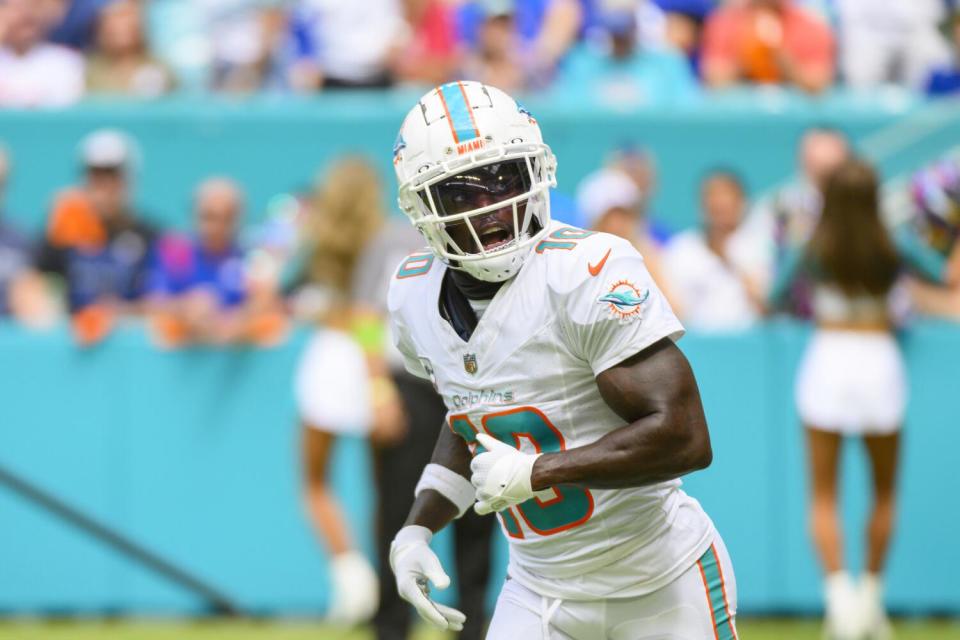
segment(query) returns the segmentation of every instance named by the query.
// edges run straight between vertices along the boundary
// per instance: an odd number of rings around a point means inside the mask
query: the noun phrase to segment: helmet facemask
[[[491,282],[505,281],[516,274],[535,243],[540,240],[550,220],[548,190],[555,184],[553,156],[544,144],[520,144],[501,149],[498,153],[482,152],[432,172],[401,191],[401,204],[437,255],[452,268],[459,269],[480,280]]]

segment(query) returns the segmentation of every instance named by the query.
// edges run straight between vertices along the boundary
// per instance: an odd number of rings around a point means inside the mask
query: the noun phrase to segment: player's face
[[[494,205],[522,195],[529,191],[530,183],[525,161],[514,160],[486,165],[449,178],[433,188],[432,197],[441,217],[454,215]],[[449,223],[445,228],[451,238],[464,253],[473,254],[481,252],[468,226],[472,226],[484,249],[488,251],[497,249],[514,240],[516,233],[512,203],[504,206],[470,218]],[[517,203],[517,226],[523,229],[526,201]]]

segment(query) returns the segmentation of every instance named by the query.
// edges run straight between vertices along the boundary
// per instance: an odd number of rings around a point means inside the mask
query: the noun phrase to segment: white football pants
[[[575,601],[546,598],[508,578],[501,591],[486,640],[737,640],[735,621],[737,602],[737,590],[732,564],[722,541],[718,535],[713,544],[699,560],[677,579],[655,592],[635,598]]]

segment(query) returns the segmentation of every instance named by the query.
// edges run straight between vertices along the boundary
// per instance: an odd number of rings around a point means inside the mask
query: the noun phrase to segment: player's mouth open
[[[478,234],[484,250],[489,251],[500,248],[507,244],[513,240],[513,232],[504,225],[497,223],[483,228]]]

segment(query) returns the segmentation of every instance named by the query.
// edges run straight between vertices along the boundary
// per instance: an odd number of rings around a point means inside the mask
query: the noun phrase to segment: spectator
[[[638,45],[635,12],[630,10],[603,11],[601,21],[606,38],[603,42],[587,42],[574,49],[566,59],[556,87],[561,94],[575,95],[579,92],[603,103],[621,108],[631,108],[643,105],[677,105],[691,102],[697,94],[697,86],[687,62],[677,53],[671,50],[643,49]]]
[[[653,49],[657,50],[668,49],[682,53],[694,64],[698,56],[704,18],[713,10],[713,0],[598,0],[582,0],[584,11],[583,39],[590,41],[599,35],[604,38],[602,15],[609,11],[633,10],[637,26],[637,43],[645,50]]]
[[[664,16],[663,36],[665,43],[669,46],[685,55],[694,70],[699,71],[702,39],[705,19],[714,8],[712,0],[657,0],[656,4],[660,6]],[[653,4],[652,0],[647,0],[649,4]]]
[[[835,48],[833,36],[828,26],[817,16],[794,4],[793,0],[747,0],[743,3],[733,3],[723,6],[708,18],[705,29],[702,68],[705,81],[710,87],[719,88],[743,81],[757,83],[775,83],[791,85],[810,93],[820,93],[833,83],[835,71]]]
[[[579,0],[550,0],[542,3],[543,13],[541,26],[532,44],[532,71],[536,87],[543,87],[551,80],[558,64],[577,41],[583,22],[583,11]]]
[[[248,93],[281,84],[277,61],[277,51],[286,34],[286,5],[291,4],[291,0],[166,0],[144,4],[153,53],[172,69],[180,87],[197,90],[206,89],[230,93]]]
[[[460,30],[467,44],[475,53],[473,60],[467,67],[466,77],[481,80],[503,89],[507,89],[505,80],[520,88],[543,88],[550,83],[559,62],[577,40],[584,21],[584,10],[581,0],[473,0],[465,3],[459,12]],[[511,63],[517,67],[517,72],[510,75],[508,67]]]
[[[75,50],[85,50],[93,43],[97,18],[101,9],[112,0],[50,0],[60,6],[61,13],[60,19],[51,23],[56,25],[51,32],[48,38],[51,42],[65,46]]]
[[[4,318],[14,313],[14,290],[18,281],[24,277],[30,264],[29,244],[9,223],[4,206],[4,197],[10,173],[10,156],[4,148],[0,145],[0,318]]]
[[[405,0],[404,5],[406,19],[410,30],[391,57],[392,73],[396,80],[401,83],[422,84],[437,86],[452,79],[459,62],[454,11],[452,6],[445,0]]]
[[[487,2],[484,6],[484,18],[479,27],[476,45],[474,49],[465,61],[464,77],[508,91],[523,91],[529,83],[528,70],[524,64],[525,54],[520,36],[517,32],[513,6],[510,0],[501,2]]]
[[[362,2],[330,2],[326,0],[298,0],[293,9],[291,20],[291,41],[292,57],[287,70],[287,81],[297,91],[315,91],[324,88],[386,88],[393,82],[390,72],[390,56],[402,38],[405,27],[401,0],[366,0]]]
[[[43,42],[50,27],[43,5],[32,0],[8,0],[0,5],[0,87],[0,108],[62,107],[77,102],[83,95],[84,62],[80,55],[63,47]]]
[[[294,384],[302,433],[303,478],[308,516],[317,534],[325,543],[331,555],[332,601],[328,615],[337,621],[355,623],[368,620],[375,613],[378,600],[377,576],[348,527],[329,481],[330,454],[337,438],[350,434],[367,436],[375,447],[396,442],[406,434],[407,421],[397,388],[387,374],[387,368],[380,351],[383,330],[377,318],[368,316],[351,295],[360,255],[383,224],[383,198],[379,175],[365,160],[353,158],[338,162],[319,185],[306,226],[300,254],[294,262],[293,282],[297,287],[294,309],[317,326],[301,357]]]
[[[753,247],[755,254],[749,261],[754,265],[750,270],[752,276],[766,288],[772,280],[773,274],[791,250],[804,244],[809,238],[819,218],[822,199],[821,190],[827,176],[850,155],[849,143],[842,132],[828,127],[814,127],[805,131],[798,146],[799,179],[759,202],[737,235],[743,247]],[[810,317],[810,289],[802,278],[797,278],[783,308],[800,317]]]
[[[174,83],[170,71],[160,62],[152,57],[148,49],[143,30],[141,5],[137,0],[114,0],[103,8],[97,22],[95,48],[88,60],[86,82],[88,93],[126,94],[144,98],[157,97],[171,90]]]
[[[641,208],[642,194],[634,181],[622,171],[606,167],[588,175],[577,187],[577,203],[590,229],[617,235],[631,242],[643,256],[648,270],[673,307],[673,295],[663,271],[661,251],[657,241],[650,230],[650,225]]]
[[[846,85],[855,88],[870,88],[885,84],[898,84],[914,89],[922,89],[931,68],[945,64],[949,59],[949,48],[938,31],[938,25],[944,17],[944,4],[942,0],[911,0],[907,2],[877,2],[873,0],[836,0],[840,23],[838,31],[839,36],[841,69]]]
[[[268,87],[277,81],[278,70],[276,62],[277,52],[286,30],[286,6],[292,3],[288,0],[205,0],[202,6],[205,11],[202,36],[210,38],[211,70],[210,84],[214,90],[235,93],[247,93]],[[196,10],[191,6],[188,11]]]
[[[911,180],[909,201],[913,208],[913,217],[898,228],[898,239],[910,242],[919,249],[934,253],[934,259],[925,261],[930,265],[929,269],[936,271],[938,264],[944,263],[942,282],[947,286],[940,286],[912,277],[908,283],[911,296],[917,310],[928,315],[960,320],[960,161],[955,158],[944,158],[917,172]]]
[[[671,234],[670,229],[660,224],[653,207],[658,184],[656,160],[652,151],[632,143],[626,142],[616,149],[608,161],[608,167],[621,172],[630,178],[639,190],[640,194],[640,210],[641,218],[646,221],[647,231],[658,246],[664,246]]]
[[[715,4],[713,0],[647,0],[660,8],[666,18],[666,40],[672,46],[682,51],[691,52],[695,49],[699,41],[700,30],[706,17],[714,10]]]
[[[76,338],[83,344],[95,343],[107,335],[120,315],[140,312],[146,288],[149,264],[155,233],[152,226],[140,220],[131,203],[130,191],[134,157],[133,143],[120,131],[105,129],[92,132],[80,143],[84,178],[82,186],[64,191],[56,198],[37,260],[37,269],[63,281]]]
[[[195,236],[189,237],[167,236],[158,242],[150,281],[151,309],[157,338],[164,346],[177,346],[190,343],[223,344],[243,342],[274,342],[284,328],[275,306],[267,296],[261,297],[251,296],[245,271],[245,254],[239,246],[238,236],[244,203],[240,187],[227,178],[209,178],[199,185],[195,198]]]
[[[902,267],[914,259],[904,253],[885,229],[879,214],[879,185],[873,169],[862,160],[846,159],[824,183],[822,212],[807,246],[794,251],[781,270],[770,299],[781,302],[792,280],[804,270],[813,285],[814,317],[818,327],[808,346],[796,382],[796,405],[807,436],[810,484],[810,529],[825,575],[826,635],[835,638],[889,638],[890,630],[883,602],[883,576],[896,513],[896,486],[901,426],[905,415],[907,388],[903,358],[895,338],[888,299]],[[873,504],[866,532],[867,544],[864,575],[855,586],[844,558],[838,495],[840,451],[844,437],[862,438],[869,458],[873,487]],[[927,273],[932,280],[940,280],[943,270]]]
[[[55,27],[63,22],[68,11],[68,0],[35,0],[40,12],[41,20],[46,27],[47,39],[49,41]]]
[[[687,327],[704,331],[734,331],[747,328],[757,320],[761,310],[763,295],[759,284],[747,275],[739,263],[738,247],[734,241],[736,231],[742,222],[746,205],[746,194],[740,178],[732,171],[718,170],[706,175],[701,184],[702,230],[691,230],[678,234],[667,245],[664,256],[665,272],[670,281],[677,305],[675,309]]]
[[[942,64],[934,66],[926,79],[926,92],[932,96],[938,96],[955,94],[960,91],[960,9],[954,11],[946,21],[944,27],[950,47],[950,58]]]

